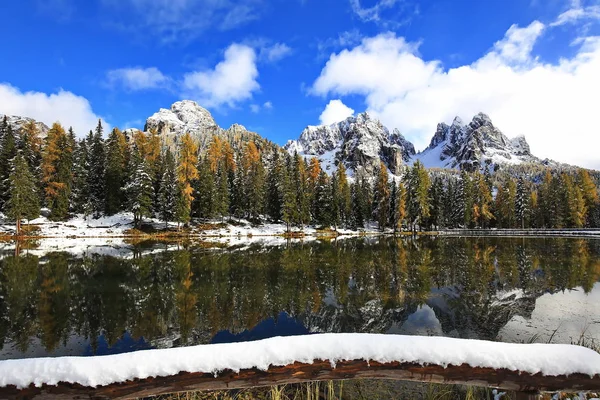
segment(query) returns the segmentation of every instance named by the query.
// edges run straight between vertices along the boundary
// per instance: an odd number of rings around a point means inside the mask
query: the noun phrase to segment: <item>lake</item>
[[[271,336],[331,332],[362,332],[445,336],[516,342],[542,342],[565,343],[600,340],[600,239],[547,238],[467,238],[439,237],[397,238],[382,236],[332,240],[292,241],[278,240],[229,246],[190,242],[177,244],[153,243],[95,245],[94,251],[46,251],[23,248],[17,257],[13,251],[3,251],[0,263],[0,359],[52,356],[111,354],[145,349],[263,339]],[[67,250],[69,239],[60,244]]]

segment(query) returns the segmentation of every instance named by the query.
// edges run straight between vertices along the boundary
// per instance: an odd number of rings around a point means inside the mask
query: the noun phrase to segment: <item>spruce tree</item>
[[[14,158],[10,161],[10,171],[7,183],[8,191],[8,198],[6,204],[6,215],[12,220],[16,222],[16,233],[18,236],[22,234],[21,221],[24,219],[30,220],[36,218],[39,214],[40,209],[39,204],[39,198],[37,194],[37,183],[34,176],[31,172],[28,164],[22,153],[18,152]]]
[[[351,209],[352,203],[350,186],[348,182],[346,170],[344,165],[341,161],[338,165],[338,168],[336,172],[337,197],[336,201],[340,216],[341,222],[344,226],[348,226],[350,222],[351,213]]]
[[[429,189],[430,215],[428,219],[428,224],[435,229],[438,229],[442,224],[444,217],[443,202],[444,190],[442,178],[437,175],[433,180],[432,184]]]
[[[5,203],[8,199],[8,179],[11,171],[10,162],[16,155],[17,150],[15,136],[13,131],[11,125],[6,122],[6,115],[3,121],[3,132],[0,144],[0,209],[4,210]]]
[[[310,197],[308,185],[308,180],[307,167],[305,162],[299,154],[295,153],[293,157],[293,173],[292,178],[293,184],[296,190],[296,201],[298,208],[298,222],[300,226],[308,224],[311,218],[310,213]]]
[[[411,222],[413,232],[416,228],[416,226],[422,226],[423,222],[430,216],[430,212],[429,189],[431,184],[429,176],[423,165],[419,160],[413,166],[408,175],[408,183],[407,187],[408,197],[409,200],[407,209],[408,213],[408,217]]]
[[[132,160],[134,172],[125,188],[128,197],[129,209],[134,214],[134,224],[136,228],[139,228],[141,222],[144,217],[150,217],[152,214],[152,201],[154,191],[150,168],[146,159],[142,157],[138,156]]]
[[[286,223],[287,231],[290,233],[291,225],[296,223],[298,220],[298,210],[296,192],[292,182],[291,176],[293,172],[292,160],[289,154],[286,158],[285,166],[282,171],[281,180],[281,184],[283,197],[282,200],[281,219]]]
[[[216,208],[215,201],[216,197],[215,190],[215,183],[216,174],[212,174],[210,160],[207,156],[200,159],[198,169],[198,178],[195,183],[195,189],[196,187],[194,202],[194,214],[200,218],[205,219],[213,218],[216,214]]]
[[[128,145],[126,137],[118,128],[113,128],[106,143],[106,152],[105,191],[105,214],[110,215],[115,214],[123,209],[125,204],[125,193],[123,189],[125,185],[127,174]]]
[[[165,221],[165,228],[169,221],[174,221],[175,219],[179,198],[181,198],[180,188],[177,176],[175,159],[170,149],[167,148],[164,158],[164,171],[161,179],[159,199],[158,203],[160,218]]]
[[[279,151],[275,151],[272,165],[267,174],[266,182],[266,213],[268,214],[272,221],[277,222],[281,220],[282,216],[282,208],[284,200],[284,179],[283,175],[285,166],[280,155]]]
[[[106,161],[103,134],[103,127],[100,119],[96,128],[88,143],[89,168],[88,175],[88,182],[90,201],[94,217],[99,217],[105,210],[105,165]]]
[[[73,181],[73,185],[70,202],[72,211],[76,213],[83,214],[87,217],[92,212],[89,191],[88,179],[89,167],[88,140],[82,139],[77,144],[74,150]]]
[[[333,218],[332,213],[332,193],[328,175],[323,171],[321,171],[318,178],[315,193],[315,200],[317,204],[317,213],[315,216],[315,222],[320,225],[326,227],[330,226]]]
[[[377,173],[374,194],[374,216],[378,223],[379,228],[382,232],[387,225],[387,223],[389,216],[390,198],[389,179],[387,167],[381,160]]]
[[[520,177],[517,183],[515,202],[514,206],[516,218],[518,225],[521,229],[525,229],[525,225],[526,219],[528,215],[529,209],[529,204],[528,200],[530,196],[527,191],[523,177]]]
[[[254,142],[248,142],[244,150],[242,157],[242,182],[245,199],[244,204],[244,210],[247,217],[254,221],[258,220],[264,209],[265,177],[265,172],[259,151]]]

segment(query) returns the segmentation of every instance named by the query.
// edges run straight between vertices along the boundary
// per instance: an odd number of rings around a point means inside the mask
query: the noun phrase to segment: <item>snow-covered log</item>
[[[524,392],[570,390],[585,391],[600,390],[600,354],[580,346],[549,344],[516,344],[436,337],[363,334],[319,334],[303,336],[278,337],[252,342],[207,345],[179,348],[151,350],[109,356],[46,358],[0,361],[0,398],[33,397],[40,395],[57,395],[64,398],[83,397],[129,398],[192,390],[225,389],[271,385],[319,380],[344,379],[358,377],[477,385]]]

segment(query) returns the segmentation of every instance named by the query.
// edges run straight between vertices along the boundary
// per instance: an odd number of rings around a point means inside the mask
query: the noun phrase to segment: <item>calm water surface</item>
[[[588,340],[600,340],[600,240],[545,238],[445,238],[425,237],[416,239],[383,237],[288,243],[272,246],[260,245],[240,246],[221,249],[191,244],[177,247],[148,243],[136,246],[119,257],[94,254],[85,256],[59,252],[22,251],[20,256],[4,253],[0,262],[0,359],[48,356],[110,354],[144,349],[251,340],[274,336],[327,332],[364,332],[446,336],[517,342],[546,341],[569,343],[583,336]]]

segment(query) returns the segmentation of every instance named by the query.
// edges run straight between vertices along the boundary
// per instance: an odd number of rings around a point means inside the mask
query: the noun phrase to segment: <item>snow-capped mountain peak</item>
[[[506,164],[518,164],[526,162],[539,162],[541,161],[532,155],[528,144],[523,135],[512,139],[507,138],[498,128],[494,126],[490,117],[483,113],[477,113],[469,124],[464,124],[460,118],[456,117],[450,126],[445,123],[438,124],[436,131],[428,147],[422,152],[415,156],[413,160],[420,160],[426,167],[453,168],[472,170],[478,169],[487,164],[497,165]]]
[[[373,173],[379,165],[381,159],[393,173],[398,173],[401,165],[409,161],[411,156],[415,154],[414,146],[404,138],[396,128],[392,133],[377,119],[372,117],[367,113],[363,113],[350,117],[343,121],[329,125],[309,126],[303,130],[298,140],[291,140],[283,147],[292,154],[298,153],[306,157],[316,157],[320,160],[323,169],[332,174],[341,161],[350,172],[363,168],[367,173]]]

